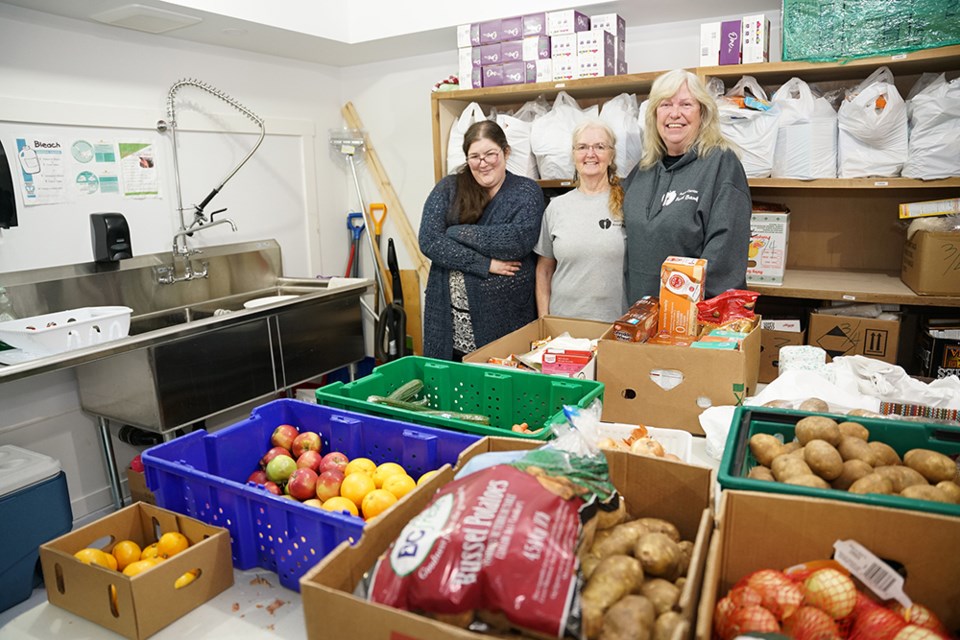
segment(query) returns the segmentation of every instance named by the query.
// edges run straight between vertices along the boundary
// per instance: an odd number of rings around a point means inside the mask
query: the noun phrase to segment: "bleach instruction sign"
[[[16,139],[22,200],[25,205],[51,204],[65,202],[64,146],[60,140],[52,137],[29,136]]]

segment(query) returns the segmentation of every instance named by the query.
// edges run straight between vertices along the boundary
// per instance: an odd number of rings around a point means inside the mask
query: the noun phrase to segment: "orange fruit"
[[[95,564],[113,570],[117,570],[116,560],[113,556],[99,549],[91,548],[84,548],[73,554],[77,559],[86,564]]]
[[[177,589],[183,588],[191,583],[199,576],[200,570],[199,569],[195,569],[182,574],[174,583],[174,588]]]
[[[340,495],[350,500],[359,508],[365,496],[377,488],[372,477],[362,472],[356,472],[345,477],[341,483],[340,491]]]
[[[341,496],[335,496],[323,502],[321,508],[328,511],[337,512],[346,511],[355,516],[359,516],[359,510],[352,500]]]
[[[162,562],[162,558],[156,557],[145,560],[136,561],[128,565],[122,572],[125,576],[133,577],[153,567]]]
[[[396,474],[386,478],[383,484],[382,489],[386,490],[393,494],[398,500],[417,487],[416,482],[409,475],[405,474]]]
[[[417,481],[417,487],[423,484],[433,476],[437,473],[437,470],[433,470],[426,472],[421,476]]]
[[[158,557],[158,543],[155,542],[143,548],[141,553],[140,560],[145,560],[154,558]]]
[[[377,464],[368,458],[355,458],[349,462],[343,470],[345,477],[357,472],[362,472],[371,477],[377,468]]]
[[[388,491],[383,489],[375,489],[367,494],[363,499],[361,509],[365,520],[370,520],[379,515],[398,501],[397,497]]]
[[[118,570],[122,571],[126,566],[133,562],[140,560],[142,551],[138,544],[131,540],[124,540],[117,543],[112,550],[112,554],[116,560],[118,565]]]
[[[406,472],[402,466],[396,463],[390,462],[386,462],[377,466],[372,476],[377,488],[382,488],[384,481],[390,476],[398,474],[405,474]]]
[[[162,534],[157,543],[157,555],[162,558],[169,558],[181,552],[189,547],[189,540],[181,532],[167,532]]]

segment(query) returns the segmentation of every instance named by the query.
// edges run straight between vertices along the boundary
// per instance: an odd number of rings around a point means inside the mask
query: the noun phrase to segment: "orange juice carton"
[[[707,267],[707,259],[670,256],[663,262],[661,270],[660,305],[659,327],[661,332],[666,332],[675,335],[697,335],[698,325],[696,303],[704,299],[704,290]]]

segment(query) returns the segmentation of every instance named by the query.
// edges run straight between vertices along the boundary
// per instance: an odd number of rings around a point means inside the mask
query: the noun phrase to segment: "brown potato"
[[[901,465],[902,461],[898,453],[888,444],[878,441],[868,442],[868,444],[875,456],[877,466],[890,466]]]
[[[893,493],[900,493],[907,487],[917,485],[928,485],[927,480],[917,471],[908,467],[901,465],[895,466],[881,466],[875,467],[874,471],[890,480]]]
[[[619,499],[616,510],[597,509],[597,529],[600,530],[610,529],[624,522],[626,518],[625,500]]]
[[[583,634],[590,639],[598,638],[602,629],[604,612],[626,595],[638,593],[644,578],[642,566],[639,560],[627,555],[614,555],[603,558],[581,591]]]
[[[957,475],[957,466],[955,462],[943,454],[927,449],[914,449],[907,452],[904,456],[904,463],[919,472],[930,482],[934,484],[946,480],[953,480]]]
[[[936,488],[942,492],[955,504],[960,504],[960,485],[957,485],[955,482],[947,480],[948,481],[942,481],[936,484]]]
[[[685,586],[687,580],[687,576],[681,576],[681,577],[674,581],[674,583],[681,592],[682,593]]]
[[[787,455],[794,453],[801,450],[803,446],[798,440],[793,440],[783,445],[783,453]]]
[[[789,478],[795,476],[812,474],[812,471],[801,456],[793,455],[781,455],[772,462],[771,470],[776,481],[784,482]]]
[[[854,459],[858,459],[863,461],[875,467],[878,461],[874,452],[865,441],[859,438],[848,436],[843,436],[837,449],[844,461]]]
[[[749,470],[747,477],[760,480],[775,481],[775,479],[770,468],[758,464]]]
[[[843,459],[835,447],[823,440],[813,439],[804,446],[804,459],[814,474],[826,481],[831,481],[838,477],[843,469]]]
[[[849,411],[846,415],[850,416],[859,417],[867,417],[880,418],[884,417],[883,415],[873,411],[864,409],[857,408]]]
[[[604,614],[602,630],[599,636],[600,640],[629,640],[638,639],[649,640],[652,636],[656,615],[655,608],[648,598],[641,595],[627,595],[609,608]]]
[[[776,437],[770,434],[758,433],[750,437],[749,442],[749,447],[753,456],[761,465],[769,467],[773,460],[775,458],[783,453],[783,443]]]
[[[792,402],[787,400],[775,399],[776,400],[771,400],[761,405],[765,407],[776,408],[792,408],[793,404]]]
[[[657,532],[666,534],[672,541],[679,543],[681,539],[679,532],[675,525],[663,519],[649,517],[645,517],[637,520],[639,524],[644,526],[650,532]]]
[[[851,421],[846,421],[839,424],[838,427],[843,435],[860,438],[865,441],[869,440],[869,430],[860,423]]]
[[[668,611],[672,610],[679,600],[680,590],[672,583],[660,578],[646,579],[641,587],[641,593],[652,602],[658,616]]]
[[[677,630],[683,622],[681,614],[674,611],[668,611],[661,615],[656,619],[653,636],[653,640],[672,640]]]
[[[806,445],[810,441],[816,439],[820,439],[826,441],[834,446],[838,446],[840,442],[841,436],[838,425],[833,419],[823,416],[808,416],[798,421],[795,428],[795,432],[797,439],[802,445]]]
[[[681,554],[675,572],[675,577],[677,581],[688,573],[690,562],[692,558],[694,548],[694,544],[692,541],[684,540],[678,544]]]
[[[852,484],[848,490],[850,493],[865,494],[892,494],[892,484],[890,480],[877,473],[872,473],[859,479]]]
[[[925,484],[923,485],[914,485],[905,488],[899,495],[903,497],[945,503],[953,503],[945,492],[934,486]]]
[[[847,491],[853,483],[863,477],[873,473],[873,467],[861,460],[855,459],[843,461],[843,468],[840,475],[830,485],[835,489]]]
[[[657,532],[645,534],[638,540],[633,554],[641,563],[645,575],[673,577],[679,563],[681,555],[681,550],[678,543],[673,540],[666,534]]]
[[[829,404],[820,398],[812,397],[803,401],[797,408],[802,411],[817,412],[823,413],[829,411]]]
[[[832,487],[824,479],[817,475],[811,474],[802,474],[789,477],[783,482],[787,484],[810,487],[828,489]]]

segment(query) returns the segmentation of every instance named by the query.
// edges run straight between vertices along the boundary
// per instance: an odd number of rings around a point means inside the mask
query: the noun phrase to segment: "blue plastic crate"
[[[147,484],[157,497],[157,505],[230,530],[234,565],[241,570],[258,566],[278,573],[281,585],[299,592],[299,577],[346,539],[354,543],[362,534],[364,521],[357,517],[324,511],[274,495],[246,480],[270,445],[270,436],[279,424],[292,424],[302,431],[315,431],[322,437],[322,452],[341,451],[350,458],[367,457],[378,464],[389,461],[399,463],[414,477],[447,464],[455,464],[461,452],[481,437],[371,416],[295,400],[277,400],[254,409],[249,419],[213,433],[197,431],[149,449],[142,454]]]

